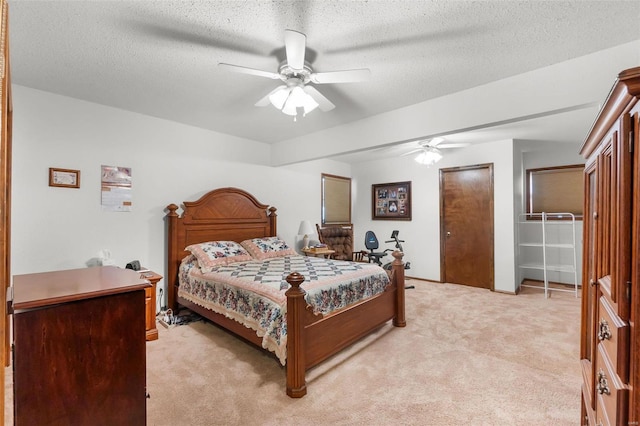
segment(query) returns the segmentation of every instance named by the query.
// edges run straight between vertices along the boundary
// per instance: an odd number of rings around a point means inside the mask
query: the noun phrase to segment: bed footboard
[[[306,293],[300,286],[305,278],[296,271],[285,278],[290,285],[286,293],[287,299],[287,338],[286,389],[287,395],[293,398],[299,398],[306,395],[306,385],[305,372],[309,369],[360,339],[391,319],[395,327],[406,327],[405,308],[405,291],[403,253],[395,250],[391,273],[391,284],[385,292],[326,317],[314,315],[309,309],[304,297]]]

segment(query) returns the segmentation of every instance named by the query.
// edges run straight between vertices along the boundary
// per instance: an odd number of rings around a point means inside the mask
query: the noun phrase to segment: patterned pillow
[[[257,238],[241,242],[241,244],[251,255],[254,259],[263,260],[269,258],[297,255],[297,253],[286,244],[286,242],[276,237],[268,237],[266,238]]]
[[[236,242],[230,241],[212,241],[203,243],[195,244],[189,246],[184,249],[189,251],[197,258],[199,266],[204,273],[210,272],[214,267],[231,263],[236,262],[252,260],[252,258],[246,250]]]

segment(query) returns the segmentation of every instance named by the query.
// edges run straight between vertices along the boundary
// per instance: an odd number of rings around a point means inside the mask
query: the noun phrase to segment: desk
[[[336,251],[326,248],[311,248],[307,249],[302,249],[303,253],[307,256],[311,255],[312,256],[330,258],[335,252]]]

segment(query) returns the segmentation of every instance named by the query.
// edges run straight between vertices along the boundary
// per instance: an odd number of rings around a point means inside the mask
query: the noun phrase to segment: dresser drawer
[[[613,367],[603,344],[599,344],[596,358],[596,375],[595,379],[596,399],[596,416],[597,424],[608,425],[626,425],[628,414],[628,388],[620,379],[618,375],[614,373]]]
[[[596,325],[596,333],[597,341],[604,346],[606,352],[613,365],[613,369],[624,383],[628,383],[629,377],[629,324],[618,317],[607,299],[602,295],[599,300],[598,318]]]

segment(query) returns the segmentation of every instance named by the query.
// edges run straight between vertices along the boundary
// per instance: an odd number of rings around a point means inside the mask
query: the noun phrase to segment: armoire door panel
[[[611,276],[611,259],[614,257],[613,228],[612,224],[615,213],[613,203],[615,196],[613,193],[614,189],[612,183],[613,175],[615,172],[615,154],[614,149],[618,134],[617,130],[612,130],[604,139],[601,144],[601,150],[597,160],[599,169],[597,186],[598,198],[598,209],[596,225],[597,229],[598,248],[596,253],[597,257],[597,270],[596,275],[600,283],[602,278]],[[601,290],[607,297],[611,298],[611,287],[602,286]]]
[[[630,114],[624,114],[619,121],[621,130],[616,151],[616,162],[617,190],[615,204],[617,209],[616,214],[617,219],[615,232],[616,238],[615,261],[612,273],[612,301],[616,304],[614,307],[617,313],[624,321],[628,321],[630,316],[630,291],[632,260],[632,237],[633,197],[632,170],[633,164],[633,142],[630,138],[631,120]]]
[[[584,184],[585,193],[584,202],[584,216],[592,219],[583,221],[583,267],[581,329],[581,364],[585,387],[589,391],[584,396],[586,405],[591,410],[595,410],[595,398],[593,384],[594,370],[593,361],[595,357],[595,330],[594,323],[596,315],[598,297],[597,296],[598,289],[596,283],[596,264],[597,240],[596,236],[597,208],[597,162],[593,161],[585,167]]]

